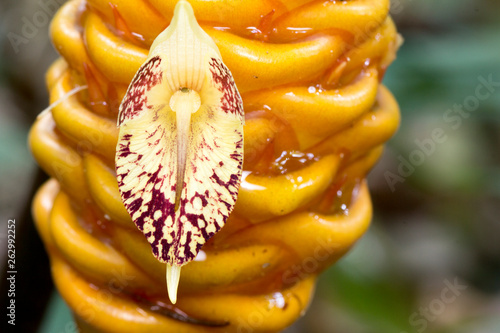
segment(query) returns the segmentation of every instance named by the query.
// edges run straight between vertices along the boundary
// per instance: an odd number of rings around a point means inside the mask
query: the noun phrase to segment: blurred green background
[[[395,0],[391,12],[405,41],[384,80],[399,102],[402,115],[402,123],[398,133],[389,143],[382,159],[368,178],[374,204],[374,218],[370,230],[349,254],[321,276],[314,300],[305,316],[286,332],[383,333],[435,333],[456,332],[491,333],[500,332],[500,13],[500,0]],[[10,31],[20,35],[23,18],[31,17],[39,8],[39,3],[27,1],[2,1],[0,5],[1,19],[0,32],[0,203],[1,247],[5,248],[5,223],[9,217],[19,221],[17,233],[26,248],[23,253],[33,259],[28,263],[19,263],[19,270],[34,273],[33,280],[21,281],[26,284],[28,322],[25,332],[55,333],[75,331],[69,311],[55,292],[45,301],[51,290],[46,258],[42,252],[32,256],[31,249],[39,249],[40,243],[32,229],[28,211],[33,188],[43,180],[27,148],[26,138],[30,125],[39,111],[46,107],[48,99],[44,85],[44,72],[56,56],[48,39],[48,24],[42,25],[27,42],[13,45]],[[430,143],[435,130],[441,130],[443,141]],[[401,172],[401,161],[414,161],[412,169]],[[479,88],[483,79],[494,82],[489,88]],[[418,145],[426,141],[427,152]],[[5,265],[5,253],[1,252],[1,263]],[[478,99],[477,88],[485,96]],[[465,104],[463,111],[452,111]]]

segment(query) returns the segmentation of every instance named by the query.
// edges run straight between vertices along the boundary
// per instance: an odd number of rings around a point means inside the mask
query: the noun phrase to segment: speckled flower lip
[[[241,178],[243,158],[243,108],[242,101],[230,72],[222,61],[216,45],[197,23],[192,9],[188,2],[180,0],[175,9],[171,24],[154,41],[147,59],[137,72],[124,97],[119,109],[118,124],[120,128],[115,161],[118,184],[122,200],[133,221],[150,243],[154,255],[159,261],[167,263],[166,273],[169,296],[172,303],[176,302],[181,266],[193,260],[205,242],[223,227],[235,204]]]

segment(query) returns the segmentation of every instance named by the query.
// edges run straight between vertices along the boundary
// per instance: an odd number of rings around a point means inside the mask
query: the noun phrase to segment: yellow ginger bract
[[[134,224],[122,201],[115,170],[115,155],[120,136],[116,126],[120,105],[135,74],[147,60],[153,42],[172,20],[176,1],[140,0],[73,0],[64,5],[54,18],[51,28],[52,40],[61,56],[46,73],[52,104],[77,87],[89,87],[65,99],[37,120],[30,133],[31,150],[40,165],[52,178],[39,191],[33,203],[33,210],[39,232],[49,253],[56,286],[74,313],[82,332],[236,332],[240,331],[277,332],[292,324],[307,309],[318,274],[345,254],[368,228],[371,217],[371,203],[364,177],[381,154],[383,144],[394,134],[399,122],[399,111],[394,98],[380,82],[399,45],[398,35],[388,14],[389,1],[352,0],[347,2],[246,0],[242,1],[189,1],[200,26],[215,44],[241,95],[245,116],[242,176],[236,204],[224,227],[202,247],[195,260],[183,266],[176,305],[170,303],[165,286],[165,266],[155,258],[146,239]]]

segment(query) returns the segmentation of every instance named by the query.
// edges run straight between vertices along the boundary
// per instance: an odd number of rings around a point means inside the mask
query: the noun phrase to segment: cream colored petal
[[[243,122],[244,118],[242,101],[230,72],[224,64],[214,43],[197,23],[190,5],[185,1],[179,1],[171,24],[154,42],[148,58],[136,74],[121,104],[118,122],[120,128],[116,156],[116,169],[118,184],[122,200],[133,221],[144,234],[151,246],[154,255],[159,261],[167,263],[166,277],[171,301],[175,304],[181,266],[194,259],[204,243],[223,227],[236,201],[241,178],[243,158]]]

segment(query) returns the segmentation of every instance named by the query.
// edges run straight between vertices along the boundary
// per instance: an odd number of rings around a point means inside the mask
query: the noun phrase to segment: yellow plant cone
[[[39,232],[51,257],[52,272],[57,288],[74,313],[76,321],[83,332],[278,332],[290,325],[305,312],[312,296],[317,275],[347,252],[368,228],[371,217],[371,202],[364,177],[380,156],[383,144],[396,132],[399,121],[398,106],[391,94],[380,82],[387,67],[395,57],[400,39],[388,14],[390,0],[316,1],[270,1],[266,0],[218,1],[189,0],[199,24],[215,43],[226,66],[231,72],[242,99],[245,116],[243,170],[236,204],[224,227],[202,247],[196,258],[183,266],[175,306],[170,302],[165,284],[166,265],[155,258],[146,239],[134,224],[120,197],[115,169],[115,157],[119,131],[116,124],[120,104],[134,75],[147,58],[152,42],[171,22],[176,1],[142,0],[74,0],[65,4],[52,20],[51,33],[55,48],[62,56],[48,70],[46,79],[52,103],[60,102],[38,118],[32,128],[29,139],[32,151],[40,166],[52,177],[39,191],[33,203],[33,210]]]

